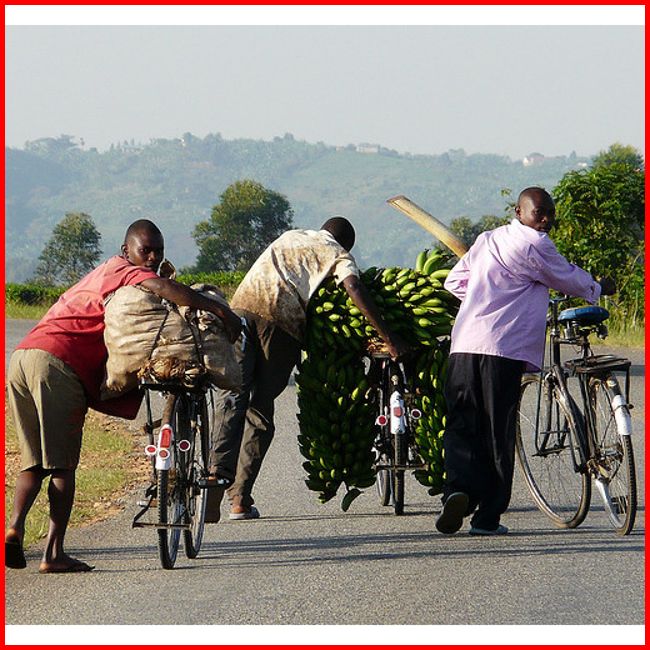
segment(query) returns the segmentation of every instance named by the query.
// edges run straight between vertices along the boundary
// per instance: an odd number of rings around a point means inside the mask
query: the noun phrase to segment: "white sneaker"
[[[229,519],[234,520],[243,520],[256,519],[260,517],[260,514],[257,508],[253,505],[251,505],[250,508],[236,508],[234,513],[233,511],[234,507],[231,511],[229,515]]]

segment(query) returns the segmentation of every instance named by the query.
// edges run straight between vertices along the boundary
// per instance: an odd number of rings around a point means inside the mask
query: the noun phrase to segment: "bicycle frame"
[[[613,357],[602,357],[605,362],[589,364],[589,359],[599,359],[593,355],[589,338],[594,331],[595,327],[585,328],[580,331],[568,329],[566,336],[562,336],[559,320],[559,305],[568,298],[560,297],[550,299],[550,315],[547,321],[549,335],[550,365],[542,371],[551,373],[552,381],[540,382],[537,402],[536,439],[536,450],[541,454],[553,452],[546,448],[551,432],[539,432],[539,420],[541,409],[541,395],[542,385],[548,386],[552,391],[554,384],[558,386],[557,396],[573,414],[578,438],[576,442],[580,457],[576,459],[573,444],[571,450],[575,472],[587,472],[589,462],[596,452],[595,445],[595,415],[589,397],[589,386],[590,378],[596,376],[606,376],[616,371],[625,371],[625,397],[618,406],[629,407],[630,377],[630,360]],[[571,376],[576,377],[580,388],[580,397],[585,409],[580,409],[570,394],[566,380]],[[619,432],[623,435],[632,430],[627,409],[617,408],[617,417],[621,422],[617,421]],[[580,347],[580,356],[563,362],[561,358],[561,345],[570,345]]]
[[[145,522],[140,519],[149,510],[156,495],[157,471],[171,469],[172,455],[170,449],[174,447],[180,468],[180,481],[185,479],[188,462],[192,462],[197,435],[202,435],[197,429],[197,422],[209,389],[204,386],[190,388],[177,384],[163,384],[142,382],[141,386],[145,392],[146,421],[143,427],[149,441],[145,446],[145,455],[151,459],[151,484],[146,491],[148,502],[140,504],[142,509],[134,517],[132,527],[180,528],[187,531],[190,525],[182,523]],[[172,402],[171,397],[178,399],[186,399],[189,409],[190,428],[192,432],[191,439],[179,439],[170,420]],[[168,394],[160,421],[154,421],[151,404],[151,392]],[[154,444],[154,430],[159,423],[161,426]],[[203,471],[207,463],[207,458],[203,458]]]
[[[406,378],[404,363],[391,360],[387,355],[373,355],[371,363],[378,363],[381,371],[380,389],[384,395],[384,413],[379,415],[374,423],[381,428],[383,442],[389,442],[392,437],[399,436],[406,438],[406,442],[411,446],[413,441],[409,420],[418,420],[422,415],[419,409],[411,408],[408,403],[410,392]],[[390,464],[376,464],[374,469],[405,470],[426,468],[426,463],[415,463],[408,459],[405,464],[397,464],[393,457]]]

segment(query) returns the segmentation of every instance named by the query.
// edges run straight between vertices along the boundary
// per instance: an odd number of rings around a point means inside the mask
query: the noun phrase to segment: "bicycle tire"
[[[392,475],[392,482],[393,502],[395,515],[401,516],[404,512],[405,490],[405,473],[404,469],[393,469],[391,473]],[[407,440],[406,433],[402,433],[393,436],[394,442],[394,453],[395,465],[405,467],[407,460]]]
[[[380,505],[387,506],[391,504],[392,497],[391,478],[391,472],[387,469],[379,469],[376,473],[376,487],[379,499]],[[391,461],[385,454],[379,455],[379,457],[377,462],[383,465],[387,464]]]
[[[181,488],[184,469],[180,466],[181,461],[176,448],[176,435],[170,445],[171,463],[169,469],[157,469],[158,518],[159,523],[164,525],[181,523],[184,518],[183,492]],[[158,538],[158,548],[161,565],[164,569],[173,569],[177,556],[180,540],[180,528],[165,528],[157,528]],[[168,398],[173,401],[169,418],[169,422],[174,429],[178,419],[178,410],[181,406],[182,400],[179,396],[172,396]]]
[[[596,465],[594,469],[594,479],[600,482],[599,490],[610,521],[619,535],[627,535],[633,530],[637,509],[637,483],[631,435],[622,435],[619,431],[615,414],[616,400],[621,400],[621,391],[617,380],[612,374],[604,377],[592,377],[589,386],[590,403],[594,417],[594,456]]]
[[[186,482],[187,486],[185,520],[191,527],[183,532],[183,541],[186,557],[193,559],[197,557],[201,547],[205,525],[205,520],[207,501],[207,492],[198,486],[198,481],[205,472],[209,452],[210,426],[206,398],[202,398],[198,405],[198,417],[195,426],[192,430],[188,421],[188,429],[191,429],[192,439],[191,462],[187,464],[187,475]]]
[[[580,456],[577,448],[578,434],[575,411],[571,403],[558,399],[555,390],[548,390],[541,376],[526,376],[522,382],[518,413],[516,435],[516,452],[526,483],[538,508],[559,528],[574,528],[584,521],[588,511],[591,497],[591,482],[588,473],[576,471],[574,461]],[[540,387],[541,395],[538,428],[537,409]],[[545,448],[540,451],[536,437]],[[543,431],[551,433],[544,437]],[[539,427],[540,435],[535,435]]]
[[[379,500],[381,506],[388,506],[392,503],[391,470],[386,468],[376,470],[376,487]],[[381,449],[376,450],[377,456],[376,463],[382,466],[388,466],[392,464],[390,454],[386,453],[386,449],[391,446],[386,437],[386,427],[380,427],[379,438]],[[385,378],[382,380],[382,386],[378,393],[378,415],[388,416],[387,410],[388,406],[388,389]]]

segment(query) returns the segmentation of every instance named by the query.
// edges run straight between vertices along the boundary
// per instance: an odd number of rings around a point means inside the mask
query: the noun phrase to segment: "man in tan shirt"
[[[292,371],[299,360],[305,328],[308,302],[323,281],[332,276],[346,291],[352,300],[385,341],[392,356],[397,357],[405,353],[408,347],[399,336],[390,331],[359,277],[359,269],[349,251],[355,243],[355,231],[349,221],[342,217],[332,217],[318,230],[293,230],[286,232],[269,245],[247,273],[231,301],[231,307],[246,320],[246,342],[242,351],[242,338],[236,345],[243,373],[243,391],[235,395],[220,391],[216,409],[215,439],[210,467],[215,483],[222,478],[232,483],[228,491],[231,502],[230,519],[249,519],[259,517],[259,512],[253,505],[252,489],[274,434],[274,401],[286,388]],[[216,502],[221,500],[222,491],[210,490],[212,505],[207,521],[218,521]]]

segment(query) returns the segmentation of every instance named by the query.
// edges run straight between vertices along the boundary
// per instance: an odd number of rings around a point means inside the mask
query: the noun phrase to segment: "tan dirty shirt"
[[[231,308],[249,311],[273,323],[298,340],[302,340],[305,326],[308,301],[324,280],[332,275],[338,285],[350,275],[359,276],[359,270],[353,256],[340,245],[327,230],[292,230],[286,232],[269,245],[250,269],[236,291],[231,301]]]

